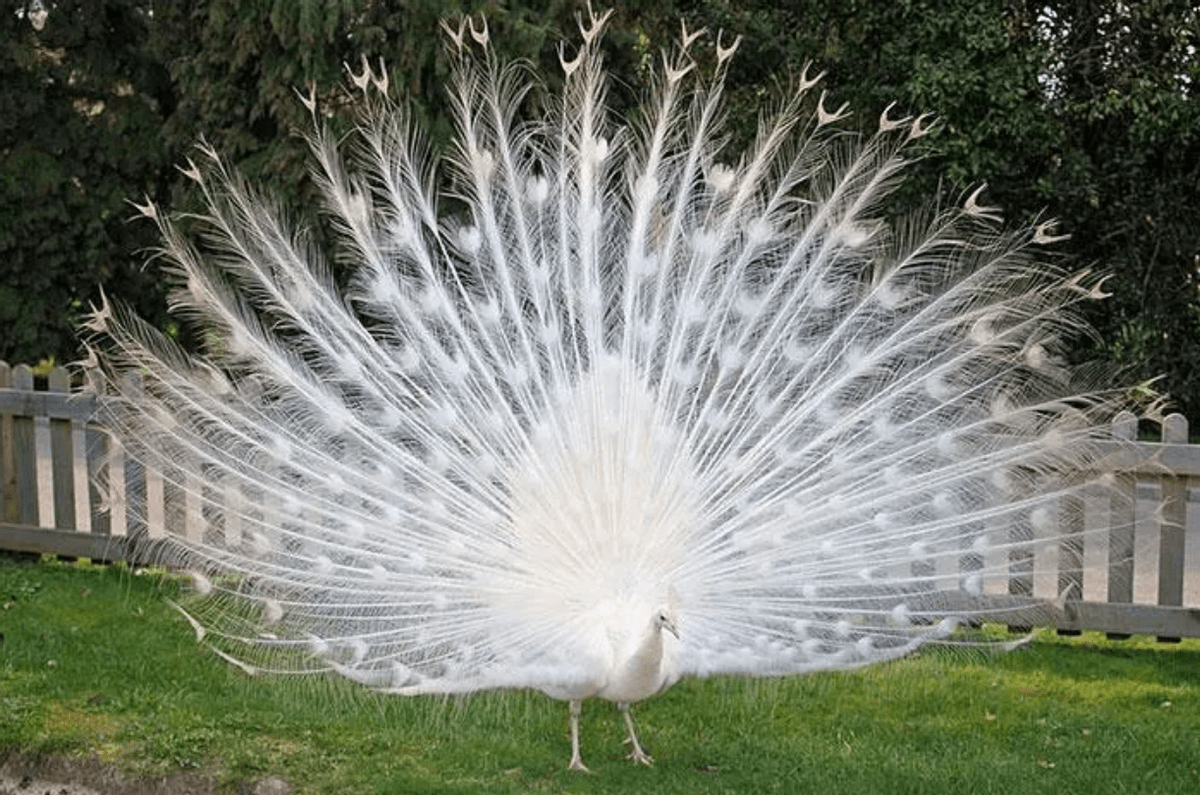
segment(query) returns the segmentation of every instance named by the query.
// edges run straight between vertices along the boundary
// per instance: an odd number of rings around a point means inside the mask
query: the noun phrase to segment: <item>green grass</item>
[[[13,748],[36,754],[95,754],[133,775],[196,771],[213,774],[228,793],[267,776],[280,776],[298,793],[485,792],[656,792],[983,793],[1200,793],[1200,640],[1164,646],[1140,639],[1112,644],[1094,635],[1064,640],[1047,634],[1018,651],[996,656],[939,650],[863,671],[764,681],[727,680],[687,681],[634,709],[645,743],[659,761],[649,770],[623,761],[622,729],[616,709],[602,701],[586,703],[581,741],[592,775],[569,774],[565,705],[534,693],[487,694],[459,700],[383,697],[340,682],[249,678],[198,645],[187,623],[165,602],[176,587],[173,579],[116,568],[0,557],[0,751]]]

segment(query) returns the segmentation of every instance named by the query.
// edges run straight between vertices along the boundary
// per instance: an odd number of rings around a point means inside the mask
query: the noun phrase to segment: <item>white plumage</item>
[[[1040,264],[1031,254],[1044,229],[1005,234],[976,199],[895,225],[885,222],[880,203],[900,176],[906,142],[927,132],[928,120],[882,118],[878,135],[864,142],[839,132],[823,100],[812,118],[800,111],[815,80],[805,80],[744,153],[722,149],[721,82],[734,46],[718,41],[716,74],[700,80],[685,44],[665,61],[645,114],[624,126],[609,115],[596,41],[605,19],[589,18],[578,53],[563,57],[565,87],[538,118],[516,121],[531,80],[524,68],[496,64],[482,27],[450,30],[461,64],[451,92],[459,134],[445,161],[434,160],[403,110],[374,95],[383,78],[366,70],[357,80],[368,106],[347,162],[329,135],[317,134],[312,149],[338,249],[322,253],[206,150],[207,167],[187,169],[210,203],[204,238],[195,244],[161,217],[166,260],[180,281],[175,307],[207,328],[205,355],[191,358],[120,310],[104,305],[90,324],[107,338],[101,358],[123,394],[106,405],[107,418],[132,455],[165,475],[169,499],[203,517],[203,532],[163,543],[161,559],[196,572],[197,602],[187,607],[210,644],[253,671],[332,671],[395,694],[456,693],[491,688],[535,688],[571,703],[572,767],[582,767],[576,726],[581,700],[598,696],[621,705],[637,762],[650,762],[634,734],[627,707],[692,674],[778,675],[875,663],[949,636],[959,620],[984,620],[999,602],[985,598],[1003,575],[1032,572],[1040,548],[1062,534],[1110,396],[1081,389],[1059,359],[1062,336],[1079,327],[1071,308],[1099,293],[1094,281]],[[353,264],[354,278],[343,298],[325,270],[329,258]]]

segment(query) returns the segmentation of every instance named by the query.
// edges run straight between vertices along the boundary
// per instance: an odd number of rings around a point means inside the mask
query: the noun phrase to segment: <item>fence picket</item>
[[[13,416],[10,412],[0,411],[0,522],[14,522],[18,521],[17,508],[17,487],[15,469],[15,450],[13,424]],[[0,362],[0,389],[12,389],[12,368],[7,362]]]
[[[196,466],[193,462],[184,468],[183,485],[183,536],[190,541],[198,543],[203,541],[204,524],[203,519],[203,484],[196,473]]]
[[[1083,599],[1085,570],[1083,561],[1084,555],[1084,517],[1086,508],[1082,496],[1070,495],[1063,498],[1064,507],[1063,514],[1066,522],[1065,537],[1059,544],[1058,579],[1057,586],[1059,597]],[[1062,629],[1059,634],[1068,635],[1079,635],[1079,630]]]
[[[52,484],[53,520],[51,526],[63,530],[76,530],[74,486],[73,420],[65,418],[49,418],[50,467],[50,477]],[[57,367],[48,376],[48,391],[65,394],[70,392],[70,376],[65,368]]]
[[[167,502],[165,480],[162,473],[156,471],[146,472],[145,480],[146,498],[146,513],[145,517],[147,537],[151,539],[165,538],[167,534],[166,526],[166,508]]]
[[[87,503],[89,507],[91,533],[103,536],[112,536],[110,514],[103,508],[108,502],[108,495],[100,491],[101,476],[107,474],[107,463],[113,438],[99,426],[94,424],[87,424],[84,429],[84,444],[83,451],[85,458],[84,466],[87,485]],[[88,390],[95,395],[102,395],[105,391],[105,383],[100,371],[92,370],[87,375]]]
[[[35,433],[35,418],[31,416],[14,415],[12,422],[13,427],[14,475],[16,490],[16,521],[26,525],[35,526],[39,524],[39,496]],[[33,370],[27,365],[19,365],[12,370],[13,388],[19,391],[33,391]]]
[[[1159,530],[1158,604],[1165,606],[1182,606],[1183,589],[1186,519],[1187,477],[1180,475],[1163,475],[1162,480],[1162,495],[1161,522]],[[1188,424],[1186,418],[1176,414],[1166,418],[1163,425],[1163,444],[1186,444],[1188,440]],[[1179,637],[1159,636],[1159,642],[1177,642]]]

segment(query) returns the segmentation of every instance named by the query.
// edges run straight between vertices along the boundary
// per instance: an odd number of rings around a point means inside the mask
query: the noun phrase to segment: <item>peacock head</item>
[[[680,636],[677,623],[680,612],[680,600],[678,592],[674,585],[670,585],[667,590],[666,600],[657,610],[654,615],[653,626],[656,630],[666,630],[678,640]]]
[[[675,621],[672,610],[668,607],[662,607],[656,613],[654,619],[654,626],[660,630],[666,630],[678,640],[680,636]]]

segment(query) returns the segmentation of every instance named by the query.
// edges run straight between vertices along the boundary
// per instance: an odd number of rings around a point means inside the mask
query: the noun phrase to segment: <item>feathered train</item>
[[[648,763],[627,708],[688,675],[780,675],[873,663],[949,637],[961,621],[1032,621],[1041,601],[1005,597],[1012,574],[1033,575],[1040,554],[1067,532],[1099,430],[1119,398],[1079,380],[1060,360],[1064,336],[1081,330],[1074,308],[1100,294],[1095,278],[1063,273],[1036,258],[1045,227],[1006,234],[973,194],[962,207],[933,209],[923,221],[888,224],[879,208],[905,166],[904,146],[927,131],[929,120],[881,117],[879,133],[865,142],[839,131],[822,98],[814,115],[801,112],[817,79],[805,80],[742,153],[723,148],[721,85],[736,44],[717,40],[715,73],[702,81],[688,53],[694,33],[664,63],[643,114],[624,127],[609,113],[597,40],[606,18],[589,16],[576,54],[563,57],[564,86],[539,118],[517,120],[533,78],[524,67],[497,64],[481,25],[450,29],[459,67],[450,91],[458,137],[447,156],[436,160],[404,111],[377,95],[384,78],[366,69],[356,80],[367,107],[346,161],[329,133],[313,136],[316,173],[338,247],[323,253],[209,152],[188,170],[210,207],[199,244],[159,216],[178,311],[206,329],[207,351],[195,358],[109,304],[92,317],[101,360],[121,394],[105,403],[106,418],[131,454],[164,477],[168,501],[200,522],[160,543],[160,559],[194,572],[197,598],[188,608],[207,643],[252,671],[330,671],[397,694],[456,693],[492,688],[534,688],[571,702],[572,768],[582,768],[576,729],[581,700],[598,695],[624,711],[635,760]],[[334,288],[326,266],[334,257],[356,269],[345,297]]]

